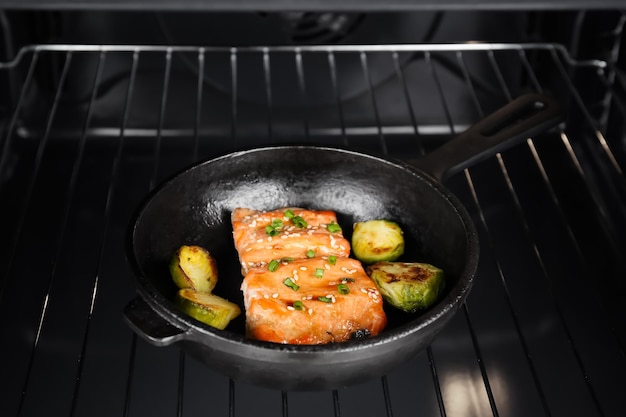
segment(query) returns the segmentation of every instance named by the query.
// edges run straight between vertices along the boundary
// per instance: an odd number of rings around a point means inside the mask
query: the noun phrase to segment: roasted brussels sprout
[[[376,284],[384,299],[393,306],[407,312],[414,312],[428,308],[438,300],[443,291],[445,284],[444,271],[430,264],[412,262],[378,262],[366,268],[366,272]]]
[[[190,246],[182,245],[173,256],[170,263],[170,272],[174,282],[181,289],[188,288],[208,293],[212,291],[217,282],[218,276],[216,262],[207,250],[199,246]]]
[[[235,304],[223,298],[216,295],[197,291],[190,289],[181,289],[177,294],[176,299],[176,303],[181,310],[191,317],[203,323],[222,330],[228,325],[230,321],[238,316],[241,312],[240,308]]]
[[[405,244],[402,230],[398,224],[392,221],[386,220],[370,220],[363,222],[355,223],[352,238],[352,249],[356,258],[365,264],[369,264],[380,261],[394,261],[403,254]]]

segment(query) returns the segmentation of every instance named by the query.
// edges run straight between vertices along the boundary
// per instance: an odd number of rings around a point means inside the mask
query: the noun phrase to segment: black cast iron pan
[[[471,288],[478,261],[478,243],[475,230],[465,209],[441,183],[446,176],[552,126],[560,120],[559,110],[551,99],[538,95],[527,95],[519,98],[412,165],[348,150],[306,146],[288,146],[257,149],[231,154],[196,165],[165,183],[147,198],[130,228],[128,258],[135,271],[139,296],[130,302],[124,312],[130,326],[153,345],[177,345],[210,367],[232,378],[284,390],[315,390],[341,387],[383,374],[409,359],[426,347],[462,304]],[[172,302],[176,289],[169,275],[168,260],[181,244],[196,244],[207,248],[217,260],[220,277],[215,293],[240,304],[243,312],[240,266],[233,243],[230,222],[231,211],[238,206],[267,210],[286,206],[334,210],[348,238],[353,222],[371,219],[394,219],[402,225],[407,239],[406,260],[429,262],[444,268],[448,280],[445,296],[426,312],[408,315],[386,307],[389,325],[379,336],[335,344],[295,346],[249,340],[245,336],[243,314],[222,331],[204,325],[179,312]]]

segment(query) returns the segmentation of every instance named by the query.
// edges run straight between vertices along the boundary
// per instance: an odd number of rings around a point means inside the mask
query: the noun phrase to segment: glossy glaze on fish
[[[265,212],[244,208],[237,208],[232,213],[233,237],[239,256],[242,272],[245,276],[241,286],[246,313],[246,329],[249,337],[260,340],[286,344],[317,344],[346,341],[352,338],[377,335],[386,326],[387,320],[383,308],[383,301],[373,281],[368,277],[359,261],[349,258],[351,244],[344,238],[335,213],[331,211],[316,211],[297,208],[286,208]]]
[[[255,339],[288,344],[316,344],[345,341],[353,338],[378,334],[385,326],[387,321],[383,308],[383,301],[374,283],[366,274],[359,261],[347,257],[335,258],[319,257],[280,262],[278,266],[252,268],[245,277],[241,288],[244,294],[244,301],[246,312],[246,325],[248,336]]]
[[[232,213],[231,218],[232,222],[234,243],[238,253],[244,276],[250,268],[267,265],[270,260],[287,258],[298,259],[312,257],[327,256],[348,257],[350,253],[350,244],[343,236],[341,230],[329,232],[329,225],[338,226],[335,213],[331,211],[316,211],[297,208],[285,208],[277,210],[264,212],[245,208],[237,208]],[[294,217],[300,217],[305,223],[294,222]],[[271,228],[272,224],[281,223],[281,227]],[[330,230],[336,230],[336,228],[330,227]]]

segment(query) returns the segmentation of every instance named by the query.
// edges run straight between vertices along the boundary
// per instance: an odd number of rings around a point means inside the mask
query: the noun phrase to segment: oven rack
[[[626,411],[626,260],[626,198],[623,82],[609,60],[575,61],[560,44],[468,44],[268,47],[235,48],[125,45],[34,45],[23,48],[12,61],[0,64],[0,83],[9,103],[2,109],[0,147],[0,333],[6,362],[0,376],[0,413],[4,416],[58,415],[77,416],[245,416],[249,415],[316,416],[500,416],[620,416]],[[557,129],[531,139],[451,178],[447,184],[464,203],[476,223],[481,243],[481,257],[475,287],[458,315],[423,354],[383,378],[328,392],[283,392],[230,380],[205,368],[175,348],[156,348],[137,338],[122,322],[121,311],[134,296],[133,278],[124,253],[126,229],[140,200],[162,181],[195,162],[238,150],[278,143],[308,143],[338,145],[408,160],[420,156],[519,94],[529,91],[549,93],[559,100],[567,117]]]

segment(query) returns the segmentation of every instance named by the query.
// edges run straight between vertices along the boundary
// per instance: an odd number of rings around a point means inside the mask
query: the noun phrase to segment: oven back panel
[[[618,10],[624,6],[620,0],[595,0],[591,2],[583,0],[552,0],[543,2],[536,0],[447,0],[443,1],[425,0],[389,0],[385,1],[367,0],[346,0],[339,2],[328,0],[274,0],[270,1],[252,0],[239,0],[235,2],[227,0],[65,0],[1,0],[0,7],[6,9],[47,10],[73,10],[80,9],[103,10],[123,10],[142,11],[149,10],[172,11],[280,11],[323,11],[395,11],[418,10],[422,11],[437,10],[573,10],[603,9]]]
[[[250,416],[254,415],[311,416],[620,416],[626,411],[626,309],[626,203],[623,78],[602,60],[573,60],[564,48],[548,43],[500,44],[371,45],[367,46],[209,47],[37,45],[21,49],[15,60],[0,64],[3,92],[8,98],[0,139],[0,333],[5,364],[0,376],[0,413],[4,416]],[[135,295],[134,279],[125,257],[126,230],[140,201],[161,182],[193,163],[238,150],[272,144],[312,143],[342,146],[404,160],[419,157],[518,95],[530,91],[550,93],[562,104],[566,117],[560,127],[531,139],[451,178],[446,184],[465,204],[478,229],[482,252],[476,282],[467,303],[426,351],[384,377],[337,390],[317,392],[281,392],[268,387],[256,387],[218,375],[174,347],[157,348],[136,337],[122,321],[121,311]]]

